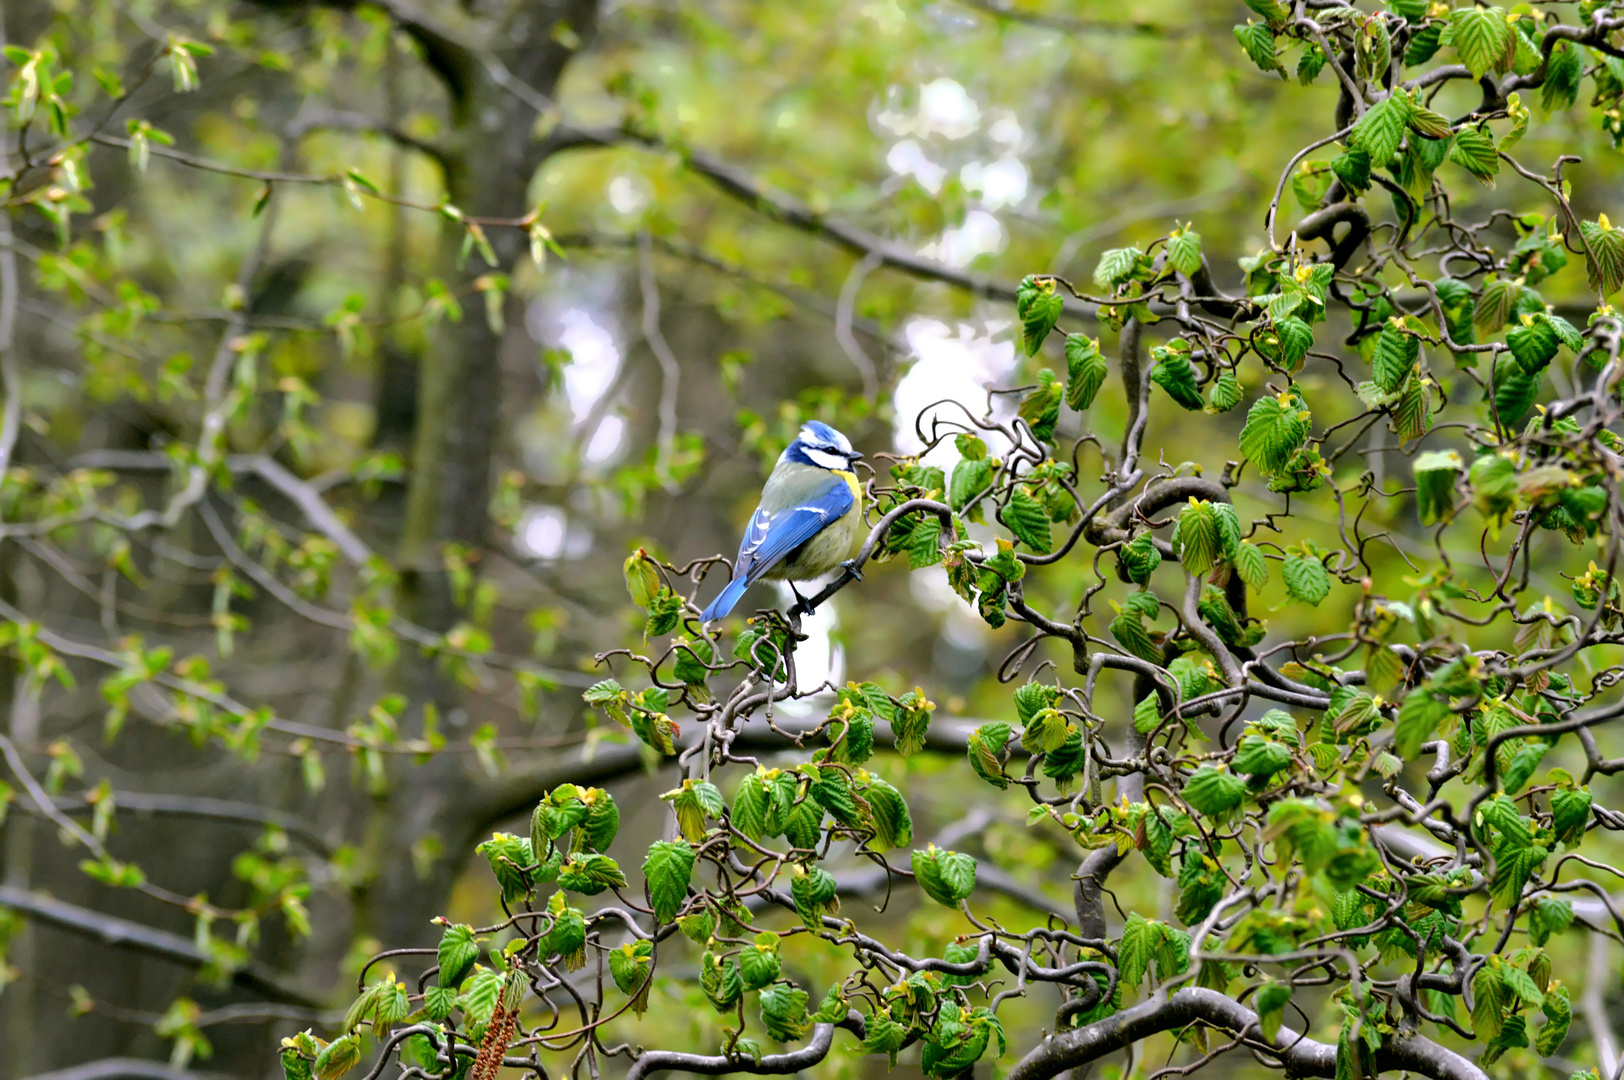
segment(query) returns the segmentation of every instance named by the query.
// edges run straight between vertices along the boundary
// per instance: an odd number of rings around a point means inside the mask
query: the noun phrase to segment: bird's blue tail
[[[729,614],[748,588],[749,582],[743,577],[732,579],[704,611],[701,616],[702,623],[706,623],[725,617]]]

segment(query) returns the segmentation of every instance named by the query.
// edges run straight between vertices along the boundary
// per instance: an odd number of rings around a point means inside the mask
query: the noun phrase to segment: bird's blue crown
[[[813,420],[803,425],[797,437],[785,450],[781,460],[830,470],[849,469],[852,461],[862,456],[852,449],[852,445],[845,435],[824,422]]]

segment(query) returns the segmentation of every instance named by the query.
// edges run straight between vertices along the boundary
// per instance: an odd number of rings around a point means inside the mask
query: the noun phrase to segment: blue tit
[[[824,575],[846,562],[863,523],[863,490],[850,465],[863,455],[854,451],[845,435],[818,420],[803,425],[797,437],[782,453],[764,487],[760,503],[750,521],[741,544],[731,580],[700,616],[705,623],[728,615],[750,585],[761,579],[803,581]]]

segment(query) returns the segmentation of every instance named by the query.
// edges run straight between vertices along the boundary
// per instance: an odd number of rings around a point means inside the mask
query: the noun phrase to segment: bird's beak
[[[860,452],[852,451],[847,454],[850,461],[862,460],[865,456]]]

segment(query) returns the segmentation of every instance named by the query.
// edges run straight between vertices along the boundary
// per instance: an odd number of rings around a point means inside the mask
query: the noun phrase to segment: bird
[[[863,490],[851,465],[864,456],[854,450],[846,436],[824,422],[808,421],[780,456],[763,489],[761,499],[745,531],[730,581],[700,616],[703,624],[728,616],[751,583],[762,580],[810,581],[841,566],[852,568],[848,555],[863,522]]]

